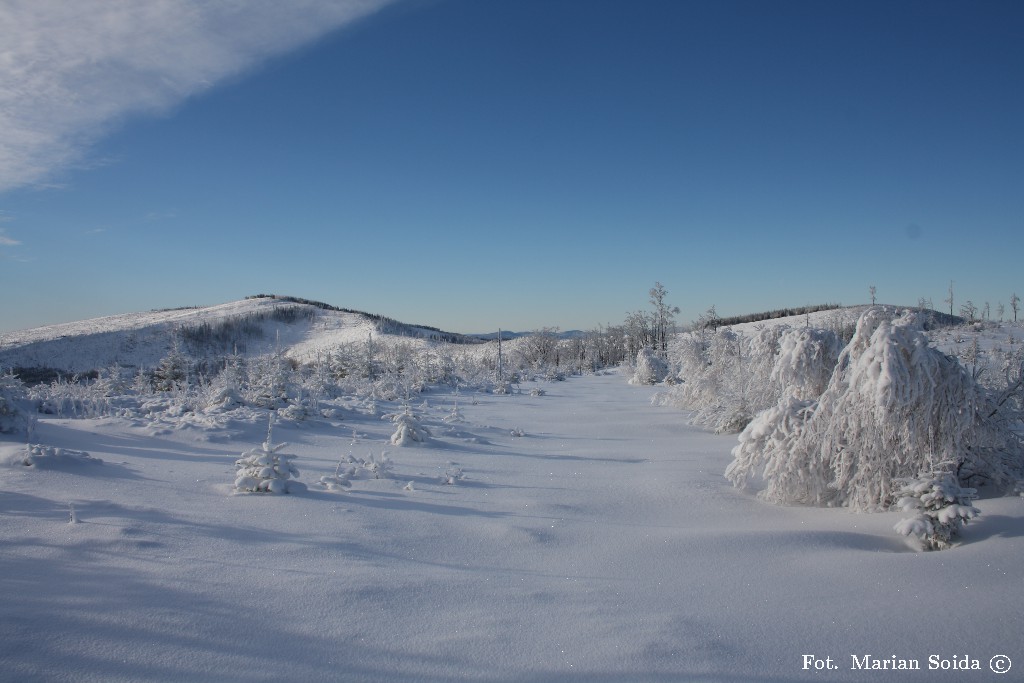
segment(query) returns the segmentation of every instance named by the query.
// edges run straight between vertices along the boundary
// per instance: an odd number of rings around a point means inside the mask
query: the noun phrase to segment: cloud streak
[[[129,3],[117,0],[6,0],[0,7],[0,155],[0,192],[23,186],[43,184],[61,170],[86,163],[89,146],[129,115],[162,112],[234,75],[363,17],[396,0],[227,0],[219,3],[202,0],[151,0]]]

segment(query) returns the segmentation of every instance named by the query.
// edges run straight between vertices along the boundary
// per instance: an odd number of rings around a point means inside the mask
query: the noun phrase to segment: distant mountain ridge
[[[444,342],[459,344],[481,344],[483,340],[429,326],[407,324],[384,316],[357,311],[297,297],[260,294],[242,300],[209,306],[185,307],[115,315],[24,330],[0,335],[0,369],[35,370],[34,378],[67,374],[87,373],[117,364],[128,369],[153,367],[176,345],[196,360],[214,360],[231,354],[256,355],[277,351],[302,363],[338,345],[366,342],[369,338],[400,340],[416,343]]]

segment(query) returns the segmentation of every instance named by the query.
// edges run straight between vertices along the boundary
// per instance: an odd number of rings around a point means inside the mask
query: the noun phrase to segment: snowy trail
[[[735,439],[691,429],[677,411],[649,406],[652,389],[628,386],[621,376],[594,376],[546,385],[547,396],[462,396],[458,404],[467,421],[449,432],[439,420],[452,406],[451,395],[429,393],[428,423],[436,437],[424,447],[387,448],[396,466],[393,480],[358,480],[348,494],[318,490],[311,483],[332,472],[354,429],[361,434],[356,454],[381,450],[391,432],[390,424],[355,414],[333,427],[321,422],[277,428],[276,441],[288,441],[310,491],[294,496],[229,495],[234,458],[263,439],[260,424],[229,424],[229,431],[177,430],[161,433],[121,420],[43,422],[37,438],[51,444],[88,451],[105,462],[47,471],[0,468],[0,681],[203,681],[636,681],[961,680],[991,676],[989,658],[1000,653],[1021,661],[999,681],[1023,680],[1024,654],[1019,634],[1024,623],[1024,500],[1011,498],[980,501],[985,516],[966,530],[966,545],[941,553],[914,553],[890,530],[898,515],[768,506],[730,487],[722,475]],[[924,671],[903,673],[850,670],[852,654],[919,659]],[[978,658],[982,672],[926,671],[932,654]],[[802,670],[803,654],[833,658],[837,671]],[[452,460],[467,474],[456,486],[440,485],[440,475]],[[67,524],[72,503],[80,523]]]

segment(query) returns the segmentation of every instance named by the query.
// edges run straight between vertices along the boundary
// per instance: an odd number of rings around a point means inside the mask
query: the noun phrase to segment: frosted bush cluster
[[[743,335],[729,329],[699,330],[680,336],[671,349],[673,362],[680,368],[679,383],[658,398],[694,412],[694,422],[722,431],[742,428],[726,476],[735,486],[758,488],[760,497],[773,503],[845,506],[861,511],[884,510],[906,497],[902,492],[907,482],[933,481],[937,472],[947,472],[950,486],[990,486],[1007,489],[1022,473],[1021,443],[1012,429],[1019,421],[1020,380],[1008,372],[1001,392],[982,385],[962,363],[931,346],[917,314],[872,306],[859,317],[850,342],[843,346],[835,330],[778,326]],[[905,526],[917,535],[930,524],[931,547],[942,547],[942,533],[954,535],[959,523],[970,519],[965,506]],[[953,521],[955,511],[965,512]]]
[[[677,385],[657,398],[659,402],[676,406],[693,412],[693,423],[721,433],[738,433],[761,411],[773,405],[780,397],[788,382],[798,385],[813,384],[813,378],[831,372],[837,352],[838,342],[834,334],[827,330],[793,329],[783,325],[758,328],[753,334],[740,334],[729,328],[720,328],[716,331],[700,330],[680,336],[672,347],[672,356],[680,369]],[[781,363],[777,362],[784,348],[786,352]]]
[[[956,360],[931,347],[912,313],[891,321],[880,309],[870,309],[859,319],[855,335],[840,355],[823,393],[815,399],[805,391],[807,384],[788,389],[775,407],[759,415],[741,434],[725,476],[740,487],[759,474],[765,482],[761,495],[771,502],[841,505],[860,510],[883,510],[892,503],[898,481],[936,470],[943,463],[951,463],[961,480],[1007,485],[1019,469],[1019,445],[1011,431],[989,418],[991,407],[987,394]]]
[[[664,380],[668,374],[668,366],[665,360],[659,357],[655,351],[649,347],[644,347],[637,354],[634,374],[629,383],[640,385],[651,385],[656,384]]]

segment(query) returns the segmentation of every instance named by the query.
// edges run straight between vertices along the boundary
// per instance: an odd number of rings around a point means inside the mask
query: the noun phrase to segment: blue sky
[[[883,303],[914,304],[924,296],[941,309],[952,279],[956,300],[995,305],[1024,290],[1020,267],[1024,235],[1024,8],[1021,2],[926,2],[491,0],[252,1],[236,16],[195,0],[178,0],[133,13],[104,0],[0,8],[0,24],[19,40],[0,42],[0,285],[6,292],[0,331],[135,310],[225,302],[256,293],[290,294],[461,332],[558,326],[565,330],[620,322],[627,311],[647,307],[647,289],[660,280],[687,322],[713,304],[724,315],[821,302],[865,303],[872,283]]]

